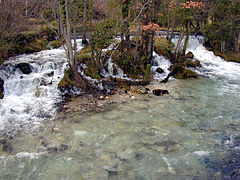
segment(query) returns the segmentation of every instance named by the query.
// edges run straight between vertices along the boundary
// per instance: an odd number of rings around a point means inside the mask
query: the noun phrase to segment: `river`
[[[216,56],[201,45],[202,37],[191,36],[188,51],[192,51],[196,58],[202,62],[202,68],[195,69],[200,75],[199,79],[179,80],[172,79],[166,84],[158,83],[167,73],[167,69],[170,65],[169,61],[163,57],[155,56],[154,70],[158,65],[166,71],[165,75],[154,74],[154,81],[148,86],[150,89],[159,88],[167,89],[170,94],[161,97],[157,97],[151,94],[137,99],[133,99],[126,103],[117,103],[111,105],[101,112],[90,112],[85,114],[71,113],[61,117],[57,115],[55,104],[61,100],[60,93],[56,90],[57,82],[61,78],[66,63],[63,49],[44,51],[30,55],[24,55],[14,58],[19,62],[25,61],[30,62],[35,71],[29,75],[23,75],[18,71],[12,71],[11,77],[2,72],[6,90],[5,99],[1,101],[1,133],[3,137],[11,138],[11,152],[0,152],[0,179],[9,180],[15,179],[34,180],[46,180],[113,179],[135,179],[140,180],[171,179],[240,179],[240,94],[240,64],[227,62]],[[36,88],[45,89],[47,93],[40,93],[40,96],[36,97]],[[51,85],[43,86],[38,80],[42,78]],[[46,72],[54,71],[54,76],[50,77],[46,76]],[[25,80],[25,85],[16,86]],[[5,69],[14,67],[6,64]],[[30,110],[26,111],[27,105]]]

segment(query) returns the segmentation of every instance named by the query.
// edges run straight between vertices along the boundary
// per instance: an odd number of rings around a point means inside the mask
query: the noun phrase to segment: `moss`
[[[175,64],[171,66],[170,69],[173,74],[175,78],[180,79],[196,78],[198,77],[198,74],[195,72],[189,69],[186,69],[183,65],[179,64]]]
[[[50,44],[50,46],[54,49],[61,47],[63,45],[64,41],[63,39],[59,39],[52,41]]]
[[[88,66],[88,67],[84,69],[84,74],[87,76],[91,77],[91,78],[100,80],[101,78],[101,77],[97,68],[93,66]]]
[[[214,53],[216,56],[220,56],[221,57],[225,60],[231,62],[235,62],[240,63],[240,52],[238,53],[231,52],[227,53],[222,53],[219,51],[215,50]]]
[[[77,86],[77,82],[73,80],[73,74],[71,73],[73,73],[70,69],[68,71],[67,69],[64,73],[64,76],[59,83],[58,86],[59,89],[66,89],[70,86]]]
[[[188,67],[194,68],[199,67],[201,67],[201,64],[199,60],[191,61],[193,60],[185,60],[184,63],[185,66]]]
[[[172,53],[171,53],[174,49],[174,44],[170,41],[169,41],[165,38],[157,38],[156,40],[155,38],[154,48],[155,52],[160,55],[162,55],[166,57],[170,58]]]
[[[91,46],[87,46],[83,48],[79,51],[78,55],[79,54],[80,55],[84,54],[91,53],[92,49],[91,50]]]
[[[146,69],[144,78],[147,79],[151,79],[152,75],[151,70],[151,64],[147,64],[147,68]]]
[[[91,56],[88,54],[82,54],[78,56],[77,59],[79,63],[89,64],[90,61],[91,63]]]

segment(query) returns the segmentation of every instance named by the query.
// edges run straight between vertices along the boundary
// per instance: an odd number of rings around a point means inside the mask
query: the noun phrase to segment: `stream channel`
[[[63,75],[64,69],[67,65],[64,48],[44,51],[37,53],[10,58],[1,69],[0,74],[4,81],[5,97],[0,102],[0,128],[1,142],[11,150],[6,152],[0,151],[0,180],[43,180],[120,179],[152,180],[159,179],[168,180],[228,179],[240,179],[240,64],[225,61],[211,52],[206,50],[202,45],[202,37],[190,36],[188,51],[192,51],[196,59],[200,60],[202,67],[194,70],[201,76],[197,79],[181,80],[171,79],[166,85],[158,82],[167,75],[170,62],[163,57],[155,55],[152,71],[159,67],[165,70],[165,74],[161,75],[154,72],[154,81],[147,87],[151,89],[158,88],[167,89],[170,94],[159,97],[151,95],[129,100],[128,102],[111,104],[101,112],[91,112],[83,114],[71,113],[58,117],[56,104],[61,101],[61,95],[57,88],[57,84]],[[30,74],[24,74],[15,66],[21,62],[30,63],[32,71]],[[57,131],[53,131],[53,127],[57,127]]]

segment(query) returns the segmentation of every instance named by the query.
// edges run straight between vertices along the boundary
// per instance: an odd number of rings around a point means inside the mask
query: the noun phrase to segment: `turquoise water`
[[[223,177],[221,169],[216,169],[216,165],[221,166],[221,158],[231,156],[232,151],[238,151],[239,144],[231,145],[231,138],[239,134],[240,112],[240,99],[239,94],[240,86],[236,84],[232,86],[229,82],[218,79],[201,78],[196,80],[173,81],[164,86],[169,90],[170,94],[162,97],[148,96],[126,103],[111,105],[106,111],[98,113],[90,113],[82,115],[76,114],[67,115],[54,121],[58,131],[52,131],[46,128],[41,132],[34,134],[25,134],[13,143],[14,154],[2,155],[0,159],[0,169],[1,179],[92,179],[213,179]],[[156,83],[150,86],[151,89],[162,86]]]
[[[228,63],[202,47],[197,38],[191,37],[189,50],[194,53],[195,57],[201,61],[203,67],[195,70],[201,75],[198,79],[186,80],[176,80],[172,79],[166,84],[161,84],[155,81],[147,87],[152,90],[158,88],[167,89],[170,94],[158,97],[151,94],[134,99],[129,98],[129,102],[112,104],[101,112],[90,112],[85,114],[71,113],[61,117],[57,116],[52,120],[45,118],[36,121],[30,117],[27,121],[27,126],[23,128],[17,122],[25,122],[24,118],[16,115],[14,111],[8,111],[16,117],[13,122],[11,115],[7,121],[5,119],[1,138],[6,136],[8,141],[0,140],[0,148],[8,151],[0,151],[0,179],[7,180],[69,180],[92,179],[96,180],[107,179],[134,179],[138,180],[173,179],[193,180],[200,179],[240,179],[240,94],[240,65],[235,63]],[[164,67],[170,63],[160,57],[158,64],[163,63]],[[8,135],[14,130],[14,138]],[[41,106],[40,110],[48,110]],[[54,110],[54,106],[49,107]]]

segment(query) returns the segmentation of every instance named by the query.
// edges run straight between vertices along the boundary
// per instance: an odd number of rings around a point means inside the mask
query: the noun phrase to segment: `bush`
[[[155,38],[154,48],[155,52],[159,55],[163,55],[164,56],[170,58],[172,53],[170,52],[174,50],[174,44],[170,41],[169,41],[165,38],[157,38],[156,40]]]
[[[42,14],[43,18],[48,21],[53,21],[55,18],[54,13],[52,9],[45,9]]]

